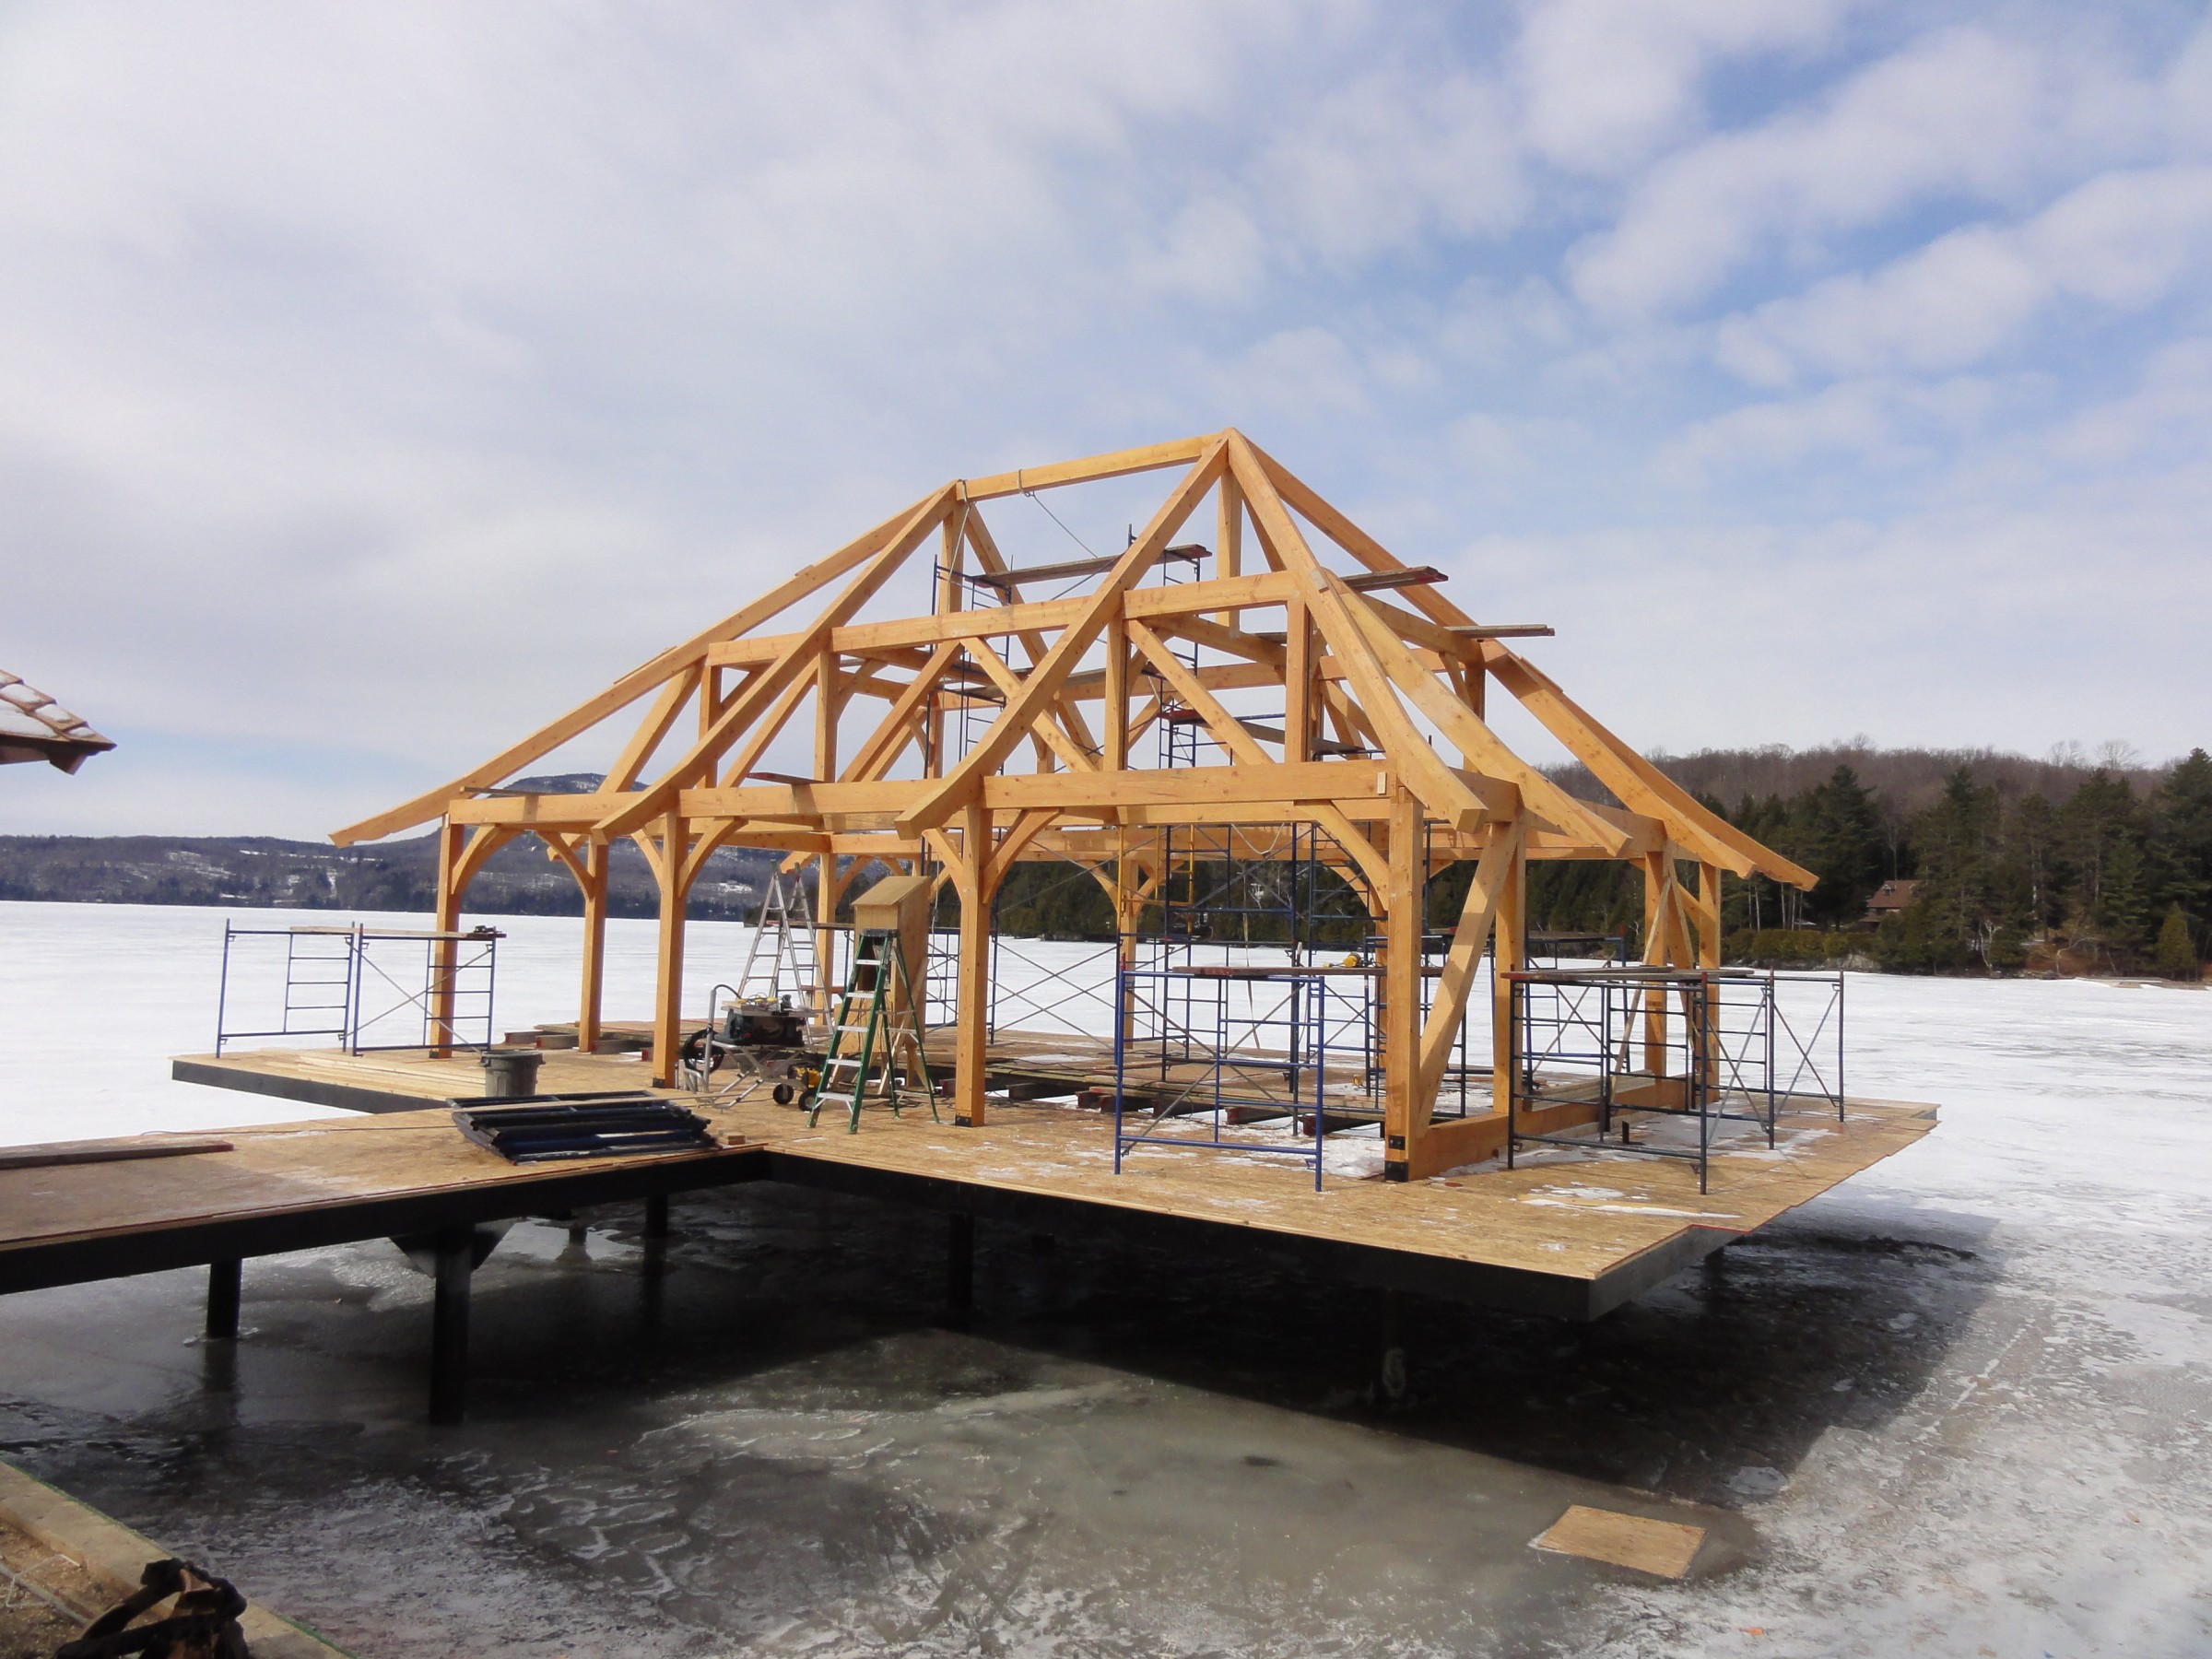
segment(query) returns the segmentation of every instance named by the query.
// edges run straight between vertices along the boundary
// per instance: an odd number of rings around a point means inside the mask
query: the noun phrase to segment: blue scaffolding
[[[1311,1163],[1316,1189],[1321,1188],[1329,1121],[1330,1053],[1345,1049],[1344,1032],[1372,1026],[1365,998],[1369,976],[1324,969],[1182,962],[1152,967],[1124,967],[1116,977],[1124,1017],[1117,1023],[1113,1112],[1116,1173],[1129,1153],[1143,1146],[1241,1152],[1293,1158]],[[1231,1129],[1288,1119],[1292,1135],[1288,1142],[1230,1135]],[[1233,1006],[1241,987],[1244,1006]]]
[[[491,1047],[497,942],[505,935],[487,926],[459,933],[373,927],[363,924],[273,928],[241,927],[226,920],[214,1052],[241,1040],[332,1038],[351,1053],[404,1048]],[[264,979],[282,975],[271,996],[275,1013],[246,1017],[250,1023],[233,1027],[234,973],[250,972],[258,947]],[[275,949],[241,941],[282,941],[282,956],[271,963],[266,955]]]
[[[1700,1193],[1708,1190],[1714,1126],[1732,1122],[1756,1124],[1773,1148],[1782,1109],[1815,1105],[1843,1117],[1843,975],[1840,972],[1786,973],[1739,969],[1699,970],[1646,965],[1580,970],[1530,970],[1508,973],[1512,1012],[1507,1148],[1508,1168],[1524,1145],[1557,1145],[1685,1159],[1697,1164]],[[1634,1139],[1637,1127],[1660,1125],[1669,1118],[1694,1124],[1694,1140]]]

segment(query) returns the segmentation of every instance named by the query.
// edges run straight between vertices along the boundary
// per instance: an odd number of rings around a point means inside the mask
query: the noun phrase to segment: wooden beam
[[[894,701],[844,771],[842,781],[870,781],[880,778],[921,731],[918,723],[924,702],[962,648],[956,642],[940,645]]]
[[[1289,769],[1269,759],[1254,740],[1198,681],[1194,674],[1145,624],[1132,620],[1127,624],[1131,639],[1186,703],[1197,712],[1216,738],[1242,769],[1249,769],[1255,777]],[[1340,810],[1328,802],[1304,804],[1313,821],[1340,841],[1371,877],[1379,879],[1386,875],[1372,846]],[[1209,793],[1190,797],[1210,803],[1216,798]]]
[[[555,749],[657,686],[702,660],[711,645],[744,634],[881,551],[912,515],[912,508],[890,518],[826,559],[803,570],[759,598],[677,646],[663,652],[564,716],[445,785],[331,835],[338,846],[380,839],[439,815],[448,801],[501,782],[524,766]]]
[[[703,667],[696,663],[666,683],[653,708],[605,777],[600,789],[610,792],[629,791],[666,735],[687,701],[700,686]]]
[[[662,1088],[674,1086],[681,1038],[681,1004],[684,972],[683,960],[688,885],[686,870],[689,833],[687,822],[677,811],[667,811],[658,819],[658,924],[656,947],[656,982],[652,1076]]]
[[[1406,716],[1369,640],[1347,606],[1341,588],[1331,586],[1253,453],[1233,429],[1230,439],[1230,464],[1238,475],[1260,535],[1301,586],[1310,611],[1343,663],[1368,717],[1383,738],[1406,783],[1432,815],[1456,829],[1474,830],[1484,817],[1480,803],[1434,754]]]
[[[1302,763],[1312,759],[1315,734],[1314,709],[1313,641],[1310,610],[1301,599],[1288,605],[1284,672],[1286,702],[1284,761]]]
[[[1195,437],[967,480],[961,485],[962,499],[974,501],[1186,465],[1199,458],[1218,437]]]
[[[1422,949],[1421,862],[1418,843],[1423,821],[1420,801],[1406,788],[1394,791],[1389,822],[1386,880],[1380,921],[1382,936],[1382,1016],[1385,1179],[1406,1180],[1410,1147],[1418,1132],[1415,1102],[1421,1072],[1418,1041],[1421,1021]]]
[[[1510,783],[1520,792],[1521,803],[1543,823],[1565,834],[1582,836],[1597,847],[1619,849],[1626,840],[1614,826],[1584,810],[1580,803],[1514,754],[1465,704],[1453,698],[1430,671],[1413,662],[1401,644],[1372,614],[1366,601],[1347,593],[1340,596],[1344,612],[1360,628],[1384,672],[1460,750],[1467,768]],[[1335,583],[1332,572],[1319,571],[1324,586]]]
[[[801,702],[818,687],[817,680],[802,676],[792,678],[763,719],[757,723],[728,767],[724,782],[730,786],[741,785],[765,754],[767,749],[787,726]]]
[[[1101,677],[1104,771],[1117,774],[1128,766],[1130,743],[1129,696],[1130,649],[1125,620],[1118,615],[1109,619],[1105,631],[1106,664]]]
[[[1082,617],[1068,625],[1045,659],[1024,680],[1022,688],[958,765],[947,771],[926,798],[900,817],[900,833],[912,835],[942,822],[959,806],[980,796],[981,779],[994,769],[1051,702],[1112,615],[1121,610],[1124,594],[1140,579],[1226,465],[1224,445],[1218,441],[1208,446],[1155,516],[1144,535],[1125,552],[1114,571],[1086,602]]]
[[[1056,814],[1051,807],[1025,811],[992,851],[985,874],[985,889],[994,894],[1023,853],[1055,819]]]
[[[1244,512],[1241,492],[1233,474],[1226,474],[1218,488],[1218,520],[1215,578],[1232,580],[1241,575],[1241,552]],[[1234,609],[1222,612],[1216,618],[1223,628],[1234,629],[1240,626],[1240,613]]]
[[[827,646],[830,634],[871,598],[948,511],[956,498],[949,485],[923,502],[889,541],[839,594],[806,631],[794,637],[785,651],[740,693],[680,761],[632,804],[609,816],[598,828],[608,837],[627,833],[663,811],[677,791],[693,782],[719,756],[734,735],[745,731],[769,704],[811,666]]]
[[[1487,670],[1630,808],[1665,821],[1671,834],[1698,855],[1740,876],[1755,873],[1808,890],[1818,877],[1718,818],[1567,697],[1554,682],[1507,647],[1492,642],[1484,646]]]
[[[1525,829],[1520,822],[1492,826],[1486,848],[1472,878],[1434,995],[1431,1009],[1420,1039],[1419,1079],[1415,1100],[1414,1121],[1416,1135],[1428,1126],[1450,1053],[1464,1023],[1477,965],[1489,938]]]
[[[961,841],[954,859],[949,860],[960,904],[955,1046],[955,1124],[982,1127],[986,1118],[987,1017],[991,987],[990,966],[991,911],[994,891],[988,884],[989,819],[980,803],[970,802],[960,809]],[[932,827],[932,841],[943,839]]]
[[[831,630],[828,648],[843,657],[879,656],[929,649],[947,641],[1063,629],[1084,616],[1090,595],[1078,594],[1058,599],[935,613],[926,616],[849,623]],[[1207,582],[1131,588],[1124,599],[1126,613],[1146,619],[1213,611],[1273,607],[1299,595],[1298,584],[1285,572],[1269,571],[1241,577],[1232,582]],[[788,633],[736,639],[712,647],[709,661],[728,667],[760,667],[776,660],[801,634]],[[1468,649],[1454,641],[1453,652]]]
[[[1071,772],[1096,771],[1099,768],[1099,760],[1059,725],[1057,717],[1065,712],[1065,705],[1056,703],[1039,716],[1031,730],[1041,746],[1058,757]],[[982,667],[1010,701],[1019,695],[1024,677],[1015,673],[984,639],[969,640],[965,648],[971,658]]]
[[[974,514],[966,525],[966,534],[986,571],[1004,574],[1008,567],[980,514]],[[1088,755],[1096,756],[1100,748],[1072,700],[1065,696],[1055,700],[1054,709],[1075,744]],[[1049,650],[1041,629],[1030,629],[1015,630],[1033,667],[1043,661]]]

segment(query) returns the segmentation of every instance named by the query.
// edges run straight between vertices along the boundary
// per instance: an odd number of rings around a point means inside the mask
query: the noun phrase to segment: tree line
[[[1808,777],[1807,754],[1778,749],[1716,751],[1658,762],[1713,811],[1818,877],[1807,893],[1762,878],[1722,878],[1724,959],[1782,966],[1854,959],[1901,972],[2146,971],[2193,977],[2212,949],[2212,758],[2202,747],[2166,768],[2145,767],[2118,752],[2097,763],[2076,752],[2039,760],[1985,751],[1879,750],[1854,746],[1814,755],[1826,770]],[[1644,886],[1638,867],[1609,861],[1532,863],[1528,922],[1535,933],[1618,935],[1631,954],[1640,952]],[[1065,865],[1022,865],[1010,877],[994,910],[997,927],[1031,935],[1101,939],[1112,936],[1111,907],[1091,877]],[[1286,877],[1257,865],[1245,872],[1216,867],[1197,885],[1219,893],[1214,935],[1271,944],[1288,935]],[[1365,935],[1341,883],[1330,878],[1300,900],[1327,912],[1326,942],[1356,944]],[[1472,867],[1442,870],[1428,885],[1427,922],[1440,930],[1455,921]],[[1869,923],[1868,901],[1888,881],[1913,882],[1909,904]],[[1559,777],[1578,794],[1606,798],[1588,775],[1568,768]],[[1742,786],[1733,802],[1713,792],[1724,780]]]
[[[1724,952],[1731,959],[1780,963],[1860,956],[1899,971],[2152,971],[2193,977],[2212,947],[2212,758],[2201,747],[2167,769],[2072,765],[1996,766],[1961,759],[1945,772],[1932,797],[1914,804],[1869,785],[1849,763],[1794,793],[1743,794],[1732,805],[1707,794],[1703,804],[1819,877],[1812,890],[1801,893],[1763,877],[1722,879]],[[1641,877],[1615,865],[1550,865],[1531,870],[1530,912],[1537,927],[1625,933],[1632,941],[1641,921]],[[1869,924],[1867,903],[1887,880],[1913,882],[1910,903]]]

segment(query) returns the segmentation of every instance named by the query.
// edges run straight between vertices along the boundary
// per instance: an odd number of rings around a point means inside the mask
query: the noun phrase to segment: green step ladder
[[[877,1079],[880,1096],[897,1117],[901,1114],[896,1075],[902,1050],[910,1061],[931,1107],[933,1121],[941,1122],[916,1019],[918,1001],[895,930],[872,928],[857,935],[849,978],[829,1028],[828,1047],[808,1110],[809,1127],[816,1125],[821,1109],[831,1098],[849,1099],[849,1132],[856,1134],[871,1076]],[[857,1053],[848,1051],[847,1038],[858,1039]],[[895,985],[901,994],[895,1007],[891,994]]]

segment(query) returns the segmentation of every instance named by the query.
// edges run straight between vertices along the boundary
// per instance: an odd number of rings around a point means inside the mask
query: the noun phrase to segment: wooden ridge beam
[[[1202,456],[1218,437],[1209,434],[960,481],[959,488],[962,500],[977,501],[1078,483],[1094,481],[1190,464]]]

